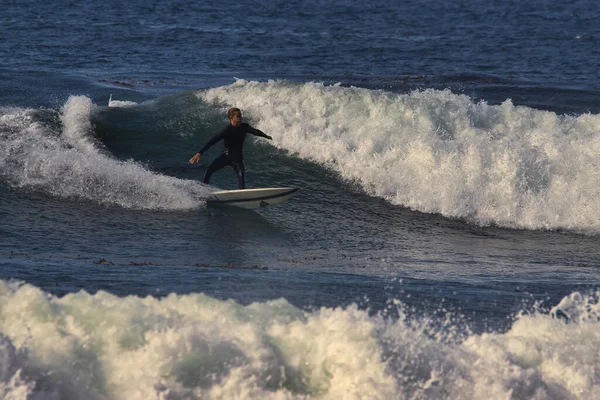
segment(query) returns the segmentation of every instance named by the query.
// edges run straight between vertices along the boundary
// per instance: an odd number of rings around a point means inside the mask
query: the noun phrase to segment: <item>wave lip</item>
[[[106,205],[114,205],[134,209],[156,209],[169,210],[198,208],[204,204],[204,198],[211,192],[208,187],[195,181],[184,180],[153,173],[142,165],[132,160],[123,161],[112,158],[95,138],[92,120],[96,107],[89,98],[82,96],[70,96],[58,116],[48,111],[8,108],[0,109],[0,177],[11,186],[41,191],[57,197],[83,199]]]
[[[107,106],[109,107],[126,108],[133,107],[138,105],[138,103],[132,101],[114,100],[112,99],[112,95],[111,93]]]
[[[402,303],[393,301],[399,308],[401,318],[393,320],[381,315],[372,316],[354,305],[343,308],[328,308],[307,312],[299,310],[282,299],[243,306],[231,301],[222,301],[200,294],[180,295],[172,294],[163,299],[129,296],[122,299],[102,291],[92,295],[83,291],[58,298],[27,284],[0,281],[0,393],[48,399],[112,398],[117,399],[180,398],[200,399],[251,398],[263,399],[418,398],[502,399],[506,398],[577,399],[597,398],[600,393],[599,361],[596,350],[600,344],[599,320],[591,317],[569,322],[541,313],[519,316],[508,331],[480,334],[458,334],[451,321],[436,329],[428,317],[409,319],[402,314]],[[597,295],[590,297],[572,294],[584,304],[597,304]],[[585,307],[578,310],[580,315],[590,312]],[[572,310],[578,306],[566,299]]]
[[[600,232],[600,177],[597,159],[600,152],[600,115],[567,116],[513,105],[510,99],[499,105],[473,102],[468,96],[430,89],[400,95],[383,91],[309,83],[300,84],[283,81],[261,82],[238,80],[234,84],[197,92],[197,96],[208,102],[241,107],[256,121],[259,128],[272,134],[276,146],[300,157],[321,164],[338,172],[342,178],[358,183],[367,193],[418,211],[466,219],[482,225],[493,224],[506,227],[533,229],[566,229],[595,234]]]

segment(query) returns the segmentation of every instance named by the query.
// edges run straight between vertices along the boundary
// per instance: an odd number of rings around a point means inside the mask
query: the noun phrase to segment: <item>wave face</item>
[[[304,312],[281,300],[243,306],[231,301],[220,301],[201,294],[171,295],[162,299],[130,296],[122,298],[101,291],[92,296],[84,291],[58,298],[29,285],[0,281],[0,392],[3,398],[82,399],[228,399],[232,398],[273,399],[338,399],[342,398],[405,399],[439,398],[488,399],[587,399],[600,397],[600,364],[597,353],[600,343],[597,296],[588,297],[575,293],[564,299],[549,315],[538,313],[517,318],[508,332],[458,335],[449,321],[443,332],[432,327],[430,319],[390,319],[380,315],[370,316],[355,305]]]
[[[58,114],[53,111],[16,108],[0,108],[0,179],[13,187],[29,189],[64,198],[79,198],[107,205],[117,205],[125,208],[171,210],[197,208],[203,204],[203,199],[209,191],[207,187],[194,181],[183,180],[153,173],[140,164],[133,161],[121,161],[112,157],[94,137],[92,117],[97,107],[86,96],[70,96]]]
[[[239,80],[231,85],[197,92],[197,96],[208,102],[241,107],[258,128],[272,135],[276,146],[303,158],[333,169],[344,179],[358,183],[368,194],[386,199],[391,203],[423,212],[470,220],[482,225],[494,224],[505,227],[533,229],[566,229],[597,234],[600,230],[600,178],[598,156],[600,152],[600,116],[588,114],[577,116],[560,115],[513,104],[509,99],[499,105],[473,102],[469,97],[448,91],[426,90],[399,95],[383,91],[309,83],[300,84],[283,81],[260,82]]]

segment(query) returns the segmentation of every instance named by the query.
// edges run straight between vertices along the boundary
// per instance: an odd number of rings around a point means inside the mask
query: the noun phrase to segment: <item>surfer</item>
[[[203,183],[208,184],[211,176],[215,172],[229,165],[234,169],[238,177],[238,185],[239,189],[245,189],[245,168],[243,160],[243,145],[245,138],[248,133],[271,140],[272,137],[242,121],[242,114],[239,108],[230,108],[227,114],[230,122],[222,131],[218,133],[203,146],[189,161],[192,165],[200,160],[202,154],[206,151],[213,145],[222,140],[224,141],[224,150],[221,155],[211,162],[206,171],[203,178]]]

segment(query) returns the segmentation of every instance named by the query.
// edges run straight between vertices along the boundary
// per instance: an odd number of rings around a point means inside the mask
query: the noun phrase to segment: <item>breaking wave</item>
[[[197,92],[197,96],[211,104],[241,107],[259,128],[272,135],[276,146],[300,157],[333,169],[344,179],[358,183],[365,192],[385,199],[391,203],[423,212],[467,219],[483,225],[495,224],[503,227],[536,229],[566,229],[596,234],[600,228],[600,116],[589,114],[570,116],[513,105],[510,99],[499,105],[490,105],[483,101],[474,103],[468,96],[430,89],[404,94],[335,85],[329,86],[317,83],[294,83],[283,81],[258,82],[239,80],[234,84]]]

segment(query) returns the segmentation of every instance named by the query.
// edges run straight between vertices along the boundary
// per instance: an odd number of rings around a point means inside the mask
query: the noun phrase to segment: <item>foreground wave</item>
[[[400,95],[388,92],[310,83],[301,84],[282,81],[258,82],[239,80],[231,85],[197,92],[197,96],[210,103],[240,106],[257,121],[257,127],[273,134],[275,146],[335,170],[344,179],[356,182],[369,194],[418,211],[468,219],[482,225],[494,224],[506,227],[534,229],[569,229],[594,234],[600,232],[600,179],[598,157],[600,153],[600,115],[566,116],[512,104],[509,99],[500,105],[490,105],[485,102],[474,103],[468,96],[454,94],[449,91],[426,90]]]
[[[122,298],[103,292],[91,295],[83,291],[58,298],[28,284],[0,281],[0,394],[2,398],[29,399],[233,399],[420,399],[424,398],[499,399],[587,399],[600,397],[600,336],[597,297],[587,297],[576,293],[564,299],[549,315],[540,313],[518,317],[507,332],[457,337],[450,322],[443,330],[433,331],[428,320],[395,319],[373,316],[355,306],[306,312],[295,308],[283,299],[243,306],[231,301],[220,301],[201,294],[169,296],[161,299],[130,296]]]

